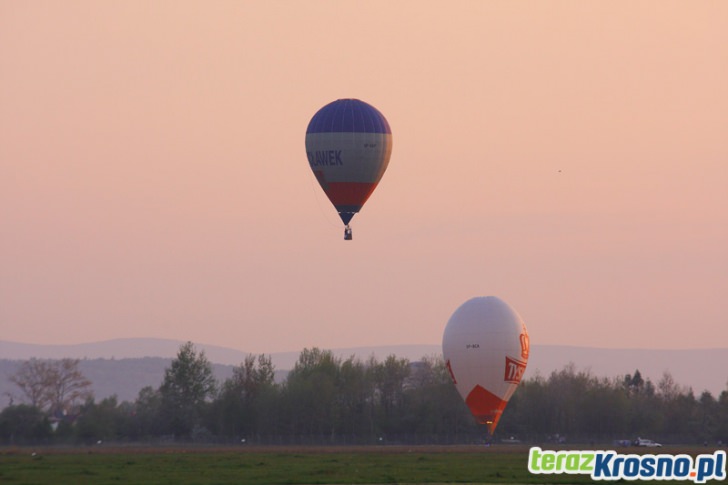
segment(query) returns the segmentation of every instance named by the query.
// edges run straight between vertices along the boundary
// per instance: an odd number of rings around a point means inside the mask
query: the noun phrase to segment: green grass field
[[[392,447],[330,448],[206,448],[202,447],[136,448],[56,448],[36,450],[28,448],[0,448],[0,484],[267,484],[362,484],[469,483],[473,484],[508,483],[515,484],[538,483],[590,483],[588,476],[562,475],[531,475],[527,468],[528,446],[512,447],[507,446],[473,447]]]

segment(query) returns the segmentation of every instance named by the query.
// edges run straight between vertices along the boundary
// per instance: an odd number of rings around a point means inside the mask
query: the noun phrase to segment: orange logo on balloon
[[[528,359],[529,355],[530,345],[529,337],[526,331],[525,326],[523,329],[523,333],[520,334],[521,353],[522,359]]]

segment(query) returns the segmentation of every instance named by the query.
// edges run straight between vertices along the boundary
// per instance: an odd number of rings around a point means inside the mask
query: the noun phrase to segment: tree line
[[[217,382],[203,350],[198,352],[190,341],[181,346],[158,387],[144,387],[133,402],[119,402],[114,396],[96,402],[91,392],[91,383],[77,370],[78,360],[43,361],[35,359],[25,361],[11,379],[21,392],[21,404],[12,403],[0,412],[0,440],[1,444],[132,442],[163,442],[184,441],[253,444],[304,444],[477,443],[486,440],[486,428],[476,424],[453,385],[441,356],[426,357],[416,363],[391,355],[384,360],[335,357],[330,350],[304,349],[284,381],[276,384],[270,355],[248,355],[224,382]],[[696,398],[691,389],[678,386],[667,372],[656,385],[636,372],[611,379],[596,377],[571,365],[546,377],[538,376],[522,381],[505,411],[493,439],[514,438],[528,442],[611,442],[646,437],[670,443],[728,443],[728,388],[716,398],[706,391]]]

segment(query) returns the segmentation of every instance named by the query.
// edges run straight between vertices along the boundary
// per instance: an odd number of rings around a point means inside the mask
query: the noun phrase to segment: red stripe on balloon
[[[362,206],[370,196],[376,187],[376,183],[337,182],[336,182],[327,182],[324,189],[330,201],[336,206]]]

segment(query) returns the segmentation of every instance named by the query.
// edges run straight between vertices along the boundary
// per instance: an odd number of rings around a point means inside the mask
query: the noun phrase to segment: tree
[[[716,413],[716,420],[718,424],[714,434],[714,435],[722,444],[728,443],[728,384],[727,389],[722,391],[717,402]]]
[[[336,396],[337,414],[339,421],[337,427],[340,432],[353,436],[357,435],[361,438],[373,439],[374,431],[374,412],[375,396],[374,384],[370,368],[359,360],[351,356],[341,364],[337,384],[338,392]]]
[[[294,434],[322,435],[327,434],[333,437],[336,432],[336,424],[338,420],[338,410],[335,405],[341,360],[333,355],[332,351],[313,348],[304,350],[299,354],[299,358],[294,367],[288,375],[284,392],[290,420],[290,431]]]
[[[21,399],[31,406],[40,409],[44,409],[48,407],[50,400],[50,394],[48,390],[48,384],[51,372],[51,362],[33,358],[23,362],[15,373],[9,377],[9,380],[18,386],[23,395]]]
[[[275,370],[270,356],[260,355],[257,358],[251,354],[245,357],[244,361],[233,369],[233,375],[231,379],[227,381],[228,386],[246,397],[252,397],[258,392],[260,388],[271,385],[274,381],[274,376]]]
[[[0,414],[0,441],[9,444],[23,444],[36,442],[40,440],[48,439],[51,435],[51,426],[47,416],[40,410],[36,407],[24,404],[6,407]]]
[[[104,399],[100,403],[96,403],[93,399],[89,399],[81,408],[79,417],[76,423],[76,435],[82,442],[91,443],[101,440],[108,440],[117,439],[125,433],[131,432],[127,417],[124,412],[125,406],[119,406],[115,395]]]
[[[712,395],[709,391],[704,391],[700,397],[695,412],[696,430],[700,441],[707,442],[714,436],[719,424],[718,418],[719,414],[719,403]]]
[[[451,376],[441,355],[425,357],[420,361],[410,364],[411,373],[405,382],[404,398],[407,410],[407,427],[430,442],[447,443],[478,432],[478,426],[454,385]]]
[[[134,412],[133,427],[130,431],[133,438],[137,439],[150,437],[162,433],[162,425],[161,421],[162,411],[162,398],[159,390],[154,389],[150,386],[146,386],[139,391],[136,401],[134,403]]]
[[[10,377],[10,381],[17,385],[30,405],[52,414],[67,412],[78,403],[92,397],[91,383],[81,372],[78,368],[80,360],[67,358],[53,361],[40,360],[34,358],[22,363],[17,372]]]
[[[162,401],[162,412],[166,416],[169,429],[177,436],[189,436],[193,428],[200,424],[205,404],[215,393],[216,383],[212,370],[212,365],[205,356],[204,351],[196,352],[192,343],[189,341],[181,346],[176,357],[165,371],[164,379],[160,389]]]
[[[665,371],[658,383],[658,395],[660,399],[660,405],[665,421],[663,432],[666,437],[674,441],[681,441],[687,439],[693,429],[697,427],[693,419],[694,413],[697,403],[691,388],[686,388],[678,384],[669,372]]]
[[[556,414],[554,401],[550,397],[549,382],[539,374],[532,378],[523,380],[514,394],[511,398],[495,433],[502,433],[507,436],[515,435],[521,439],[546,439],[548,435],[554,433],[553,418]]]
[[[274,385],[274,368],[270,356],[260,355],[256,358],[253,354],[246,356],[241,364],[233,368],[233,376],[224,382],[220,394],[214,402],[213,423],[218,432],[229,436],[244,437],[250,435],[254,432],[261,413],[260,396]]]
[[[402,419],[405,412],[404,403],[404,393],[406,380],[410,375],[410,364],[408,359],[400,359],[393,355],[389,355],[383,362],[376,365],[373,370],[373,375],[378,393],[381,415],[382,431],[389,433],[400,433],[405,431]]]
[[[90,389],[92,383],[81,372],[78,368],[80,360],[76,359],[65,358],[59,361],[55,361],[51,371],[51,377],[49,385],[49,389],[51,397],[51,413],[55,413],[68,411],[77,404],[93,397],[93,394]]]
[[[643,388],[645,383],[643,379],[639,370],[637,369],[632,377],[629,373],[626,375],[623,382],[623,387],[631,394],[633,394],[641,392]]]

